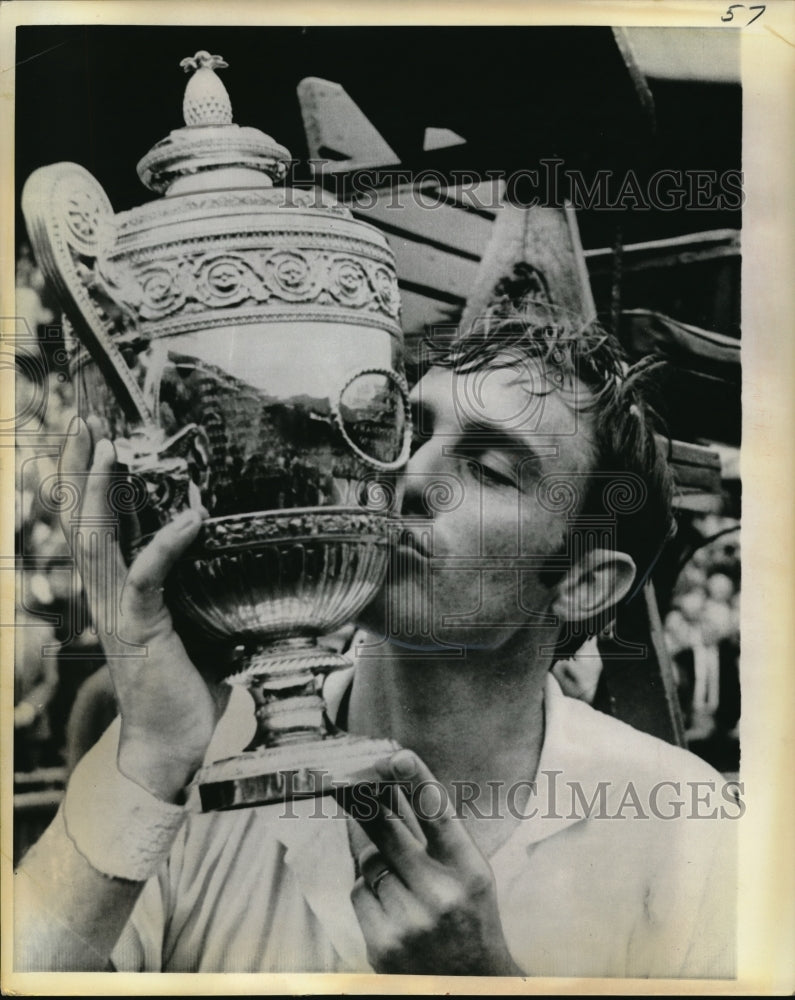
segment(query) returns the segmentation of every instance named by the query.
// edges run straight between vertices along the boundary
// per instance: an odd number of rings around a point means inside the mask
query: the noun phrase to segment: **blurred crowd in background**
[[[16,405],[15,553],[18,567],[17,580],[14,687],[15,773],[74,765],[69,752],[77,750],[67,728],[76,720],[73,711],[84,683],[101,667],[105,659],[88,617],[81,586],[58,515],[67,497],[58,490],[58,456],[75,411],[74,390],[68,376],[65,353],[41,274],[26,251],[17,262]]]
[[[61,338],[45,336],[55,319],[55,304],[48,301],[42,277],[26,250],[17,265],[18,340],[16,370],[16,553],[18,561],[14,683],[15,773],[24,785],[24,775],[44,769],[62,769],[64,777],[116,713],[112,688],[100,646],[92,627],[58,514],[57,473],[58,454],[76,409]],[[678,576],[664,621],[664,634],[673,667],[689,747],[726,774],[739,770],[738,728],[740,716],[739,654],[740,547],[739,522],[707,514],[691,524],[700,542]],[[558,663],[554,670],[566,693],[593,702],[601,669],[596,643],[592,641],[575,660]],[[31,337],[18,336],[27,328]]]
[[[708,542],[695,550],[677,578],[670,607],[664,621],[666,644],[673,664],[688,747],[723,772],[736,772],[739,767],[740,680],[739,676],[741,567],[739,522],[715,515],[706,515],[693,525]]]

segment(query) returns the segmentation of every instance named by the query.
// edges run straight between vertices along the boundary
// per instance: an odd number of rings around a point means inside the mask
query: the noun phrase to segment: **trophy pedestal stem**
[[[244,665],[234,674],[226,679],[227,684],[244,687],[250,694],[255,704],[257,730],[246,751],[321,741],[336,731],[327,717],[322,692],[322,678],[330,672],[350,666],[350,661],[340,654],[321,648],[312,638],[293,638],[252,646],[246,651]]]
[[[259,645],[247,651],[245,665],[227,680],[228,684],[245,687],[251,694],[256,706],[257,730],[253,739],[240,755],[215,762],[201,769],[195,779],[203,811],[223,810],[328,794],[341,785],[378,780],[374,765],[400,748],[396,741],[348,735],[337,730],[328,718],[322,694],[322,678],[327,672],[351,665],[345,657],[319,647],[313,639],[300,638]]]

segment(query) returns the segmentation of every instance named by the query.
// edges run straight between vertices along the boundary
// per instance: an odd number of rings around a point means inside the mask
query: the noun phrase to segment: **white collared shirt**
[[[506,940],[517,964],[529,975],[643,977],[728,977],[734,975],[735,823],[741,808],[723,789],[722,776],[689,753],[639,732],[563,694],[551,674],[545,688],[545,736],[533,794],[510,837],[491,857]],[[345,820],[333,799],[325,798],[279,806],[189,816],[160,875],[147,883],[112,957],[122,971],[369,972],[364,941],[349,896],[355,878]],[[208,758],[224,757],[223,729]],[[330,707],[338,701],[338,691],[327,691]]]

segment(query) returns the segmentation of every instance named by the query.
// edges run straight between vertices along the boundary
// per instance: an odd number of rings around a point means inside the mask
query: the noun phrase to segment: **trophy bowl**
[[[393,741],[347,736],[329,723],[322,695],[322,677],[349,662],[316,642],[356,616],[380,588],[386,569],[392,510],[389,477],[407,461],[411,432],[394,259],[383,236],[319,189],[282,188],[289,152],[257,129],[233,125],[228,96],[215,71],[226,63],[202,51],[181,65],[191,72],[183,107],[185,125],[154,146],[137,167],[143,183],[163,197],[116,215],[99,183],[82,167],[66,162],[43,167],[30,176],[23,192],[23,209],[34,253],[63,306],[65,334],[72,344],[71,367],[83,416],[91,416],[114,443],[119,464],[144,493],[139,537],[124,556],[131,559],[159,528],[185,509],[204,507],[209,514],[196,541],[169,578],[165,596],[170,607],[195,633],[240,649],[228,683],[245,687],[254,699],[257,734],[241,754],[204,767],[196,777],[202,809],[226,809],[327,792],[336,784],[369,775],[372,762],[395,749]]]

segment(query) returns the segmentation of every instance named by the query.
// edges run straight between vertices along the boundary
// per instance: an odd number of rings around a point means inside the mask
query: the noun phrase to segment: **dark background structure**
[[[17,30],[16,164],[18,192],[31,170],[45,162],[77,160],[102,181],[117,211],[129,208],[148,197],[135,175],[135,164],[151,145],[181,125],[181,104],[185,80],[178,61],[204,47],[223,55],[229,64],[222,76],[232,97],[236,122],[260,128],[287,146],[298,160],[306,160],[307,146],[296,91],[298,81],[311,76],[339,82],[412,171],[425,168],[511,172],[531,166],[542,158],[561,157],[568,167],[586,171],[635,168],[641,178],[658,169],[740,169],[741,97],[739,84],[667,79],[646,80],[637,66],[634,79],[609,27],[306,28],[126,26],[27,26]],[[699,209],[693,204],[673,212],[640,212],[624,219],[626,244],[698,231],[740,227],[740,211]],[[613,218],[598,211],[584,214],[580,223],[585,248],[611,246]],[[452,129],[467,139],[466,145],[423,154],[423,132],[428,125]]]
[[[725,73],[733,43],[728,33],[655,28],[655,46],[637,45],[637,53],[653,52],[651,71],[668,75],[646,78],[632,48],[632,35],[600,27],[321,27],[185,27],[155,26],[28,26],[17,29],[16,191],[37,166],[61,160],[77,161],[98,177],[118,212],[155,197],[138,180],[134,165],[154,143],[182,125],[181,104],[185,81],[179,60],[203,47],[222,54],[230,66],[221,74],[232,97],[236,123],[261,128],[292,151],[296,178],[308,180],[307,141],[295,87],[304,77],[317,77],[339,83],[400,157],[400,171],[515,175],[553,157],[590,180],[599,169],[612,171],[612,192],[631,169],[644,189],[657,171],[712,172],[719,177],[740,170],[742,101],[738,74]],[[603,205],[578,210],[578,223],[600,316],[615,323],[618,310],[652,309],[683,323],[738,339],[740,310],[739,241],[726,235],[741,230],[741,209],[700,205],[691,197],[678,209],[611,209]],[[739,443],[739,391],[722,394],[721,384],[694,381],[687,374],[669,387],[678,405],[667,414],[676,437],[714,437]],[[423,135],[428,126],[449,129],[467,139],[464,145],[423,152]],[[624,248],[680,238],[681,244],[626,253]],[[694,246],[685,237],[704,233],[723,234],[721,239]],[[17,246],[25,241],[24,223],[17,207]],[[516,196],[532,193],[517,182]],[[614,287],[620,270],[620,300]]]

